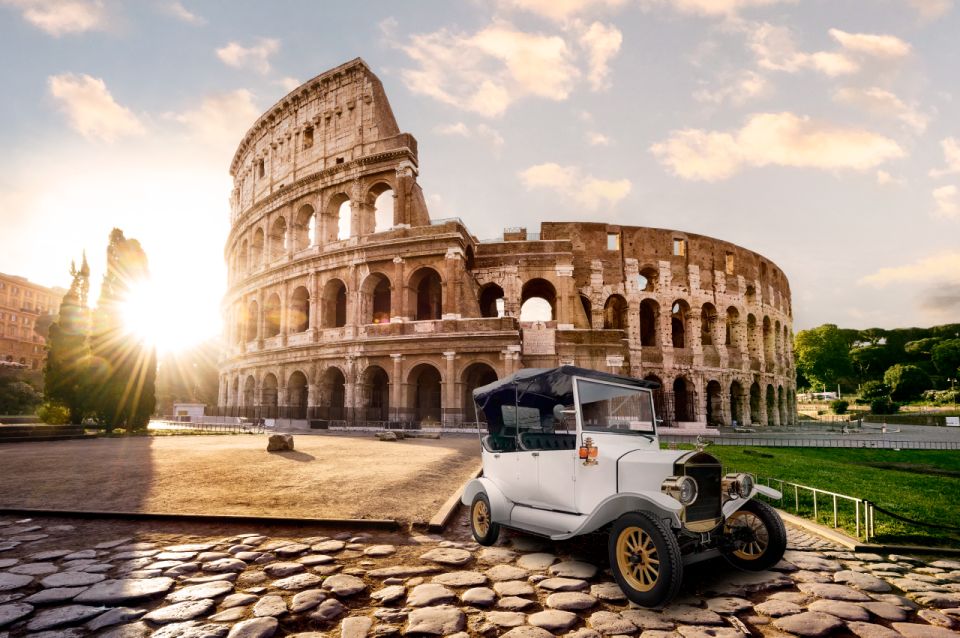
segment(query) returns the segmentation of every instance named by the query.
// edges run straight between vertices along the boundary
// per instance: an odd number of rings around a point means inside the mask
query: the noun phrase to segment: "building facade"
[[[792,313],[789,283],[779,267],[763,256],[719,239],[672,230],[599,223],[543,222],[537,234],[508,228],[498,240],[478,241],[460,219],[431,220],[419,185],[417,141],[398,127],[380,81],[359,58],[308,81],[261,116],[244,137],[232,161],[231,229],[225,249],[230,284],[223,305],[228,349],[220,368],[220,414],[372,424],[394,422],[458,424],[475,421],[471,390],[525,367],[549,367],[567,363],[660,381],[659,412],[668,424],[783,424],[795,422],[795,374],[792,356]]]
[[[65,290],[58,288],[49,288],[33,283],[22,277],[0,273],[0,361],[10,362],[20,364],[31,370],[42,370],[46,359],[46,347],[45,338],[39,335],[34,329],[38,319],[47,314],[56,313]]]

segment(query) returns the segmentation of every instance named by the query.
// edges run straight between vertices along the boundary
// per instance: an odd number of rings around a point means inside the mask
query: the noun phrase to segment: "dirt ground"
[[[266,437],[255,435],[183,435],[177,436],[109,438],[0,445],[0,507],[24,507],[49,509],[381,519],[393,519],[403,522],[427,522],[453,492],[480,467],[478,440],[473,436],[382,442],[367,436],[296,436],[294,452],[266,453]]]

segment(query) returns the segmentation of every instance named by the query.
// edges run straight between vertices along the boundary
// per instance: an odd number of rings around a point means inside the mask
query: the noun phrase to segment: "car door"
[[[576,418],[571,414],[558,422],[551,416],[545,428],[556,442],[568,441],[571,449],[542,449],[538,457],[538,491],[537,500],[540,506],[548,509],[571,512],[576,512],[575,493],[575,466],[577,457],[576,442]]]

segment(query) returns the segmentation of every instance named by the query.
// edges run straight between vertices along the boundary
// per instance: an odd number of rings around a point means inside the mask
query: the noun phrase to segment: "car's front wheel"
[[[729,517],[723,528],[729,542],[728,550],[724,554],[726,560],[736,567],[748,571],[760,571],[768,569],[780,561],[786,548],[786,531],[781,518],[773,508],[765,503],[752,498]]]
[[[679,546],[675,537],[659,520],[644,512],[632,512],[623,515],[613,523],[608,542],[608,550],[611,570],[618,584],[629,600],[643,607],[662,607],[677,595],[682,581],[682,560]]]
[[[500,533],[500,524],[492,521],[492,511],[487,494],[480,492],[474,496],[470,510],[471,530],[476,541],[482,545],[488,546],[496,543]]]

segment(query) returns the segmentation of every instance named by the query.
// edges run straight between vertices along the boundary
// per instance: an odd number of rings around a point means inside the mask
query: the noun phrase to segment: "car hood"
[[[617,462],[617,492],[626,492],[660,491],[662,482],[666,478],[674,475],[674,465],[677,460],[691,451],[687,450],[660,450],[636,449],[623,454]]]

